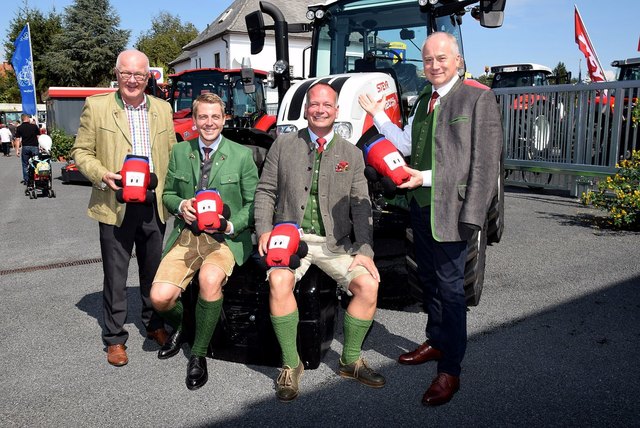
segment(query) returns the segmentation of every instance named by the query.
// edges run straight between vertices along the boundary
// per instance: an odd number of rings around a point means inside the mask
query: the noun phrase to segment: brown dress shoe
[[[400,364],[411,365],[416,365],[424,363],[428,361],[438,360],[442,358],[442,352],[437,349],[432,347],[428,342],[425,342],[413,351],[403,354],[398,357],[398,361]]]
[[[431,385],[422,398],[422,404],[426,406],[436,406],[444,404],[450,401],[455,393],[459,390],[459,377],[450,375],[445,373],[439,373],[433,381]]]
[[[160,329],[152,330],[148,330],[147,333],[147,338],[154,340],[161,346],[164,346],[167,341],[169,337],[168,333],[167,332],[164,328],[158,328]]]
[[[107,359],[110,364],[116,366],[122,366],[128,364],[128,359],[126,351],[126,346],[123,344],[117,344],[113,345],[109,345],[107,348]]]

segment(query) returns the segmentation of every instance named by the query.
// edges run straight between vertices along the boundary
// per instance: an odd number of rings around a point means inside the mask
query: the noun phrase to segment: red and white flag
[[[585,56],[589,74],[592,81],[595,82],[607,81],[607,80],[604,74],[604,70],[599,60],[591,42],[576,5],[574,5],[575,11],[574,15],[575,19],[575,41],[578,45],[580,50]]]

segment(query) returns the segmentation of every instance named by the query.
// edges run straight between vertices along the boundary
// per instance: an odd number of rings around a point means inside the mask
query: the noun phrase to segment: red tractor
[[[275,137],[276,116],[267,114],[265,83],[268,73],[245,67],[233,69],[211,68],[203,68],[186,70],[169,76],[171,82],[167,100],[172,106],[174,113],[174,127],[178,142],[195,138],[198,134],[192,120],[192,103],[201,93],[213,93],[219,96],[225,103],[226,107],[225,114],[226,118],[224,136],[238,143],[257,146],[266,149]]]

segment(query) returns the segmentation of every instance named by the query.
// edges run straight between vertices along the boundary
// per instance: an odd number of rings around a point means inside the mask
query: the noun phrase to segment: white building
[[[176,59],[169,63],[177,73],[188,69],[213,67],[222,68],[239,68],[244,58],[250,58],[251,66],[255,69],[267,71],[272,70],[276,57],[273,31],[268,30],[263,51],[255,56],[250,54],[250,44],[245,21],[245,16],[253,11],[260,10],[259,0],[236,0],[214,20],[193,40],[183,47],[183,51]],[[292,78],[299,78],[308,77],[309,67],[309,51],[304,49],[310,46],[311,33],[303,33],[293,34],[289,33],[288,37],[289,43],[289,58]],[[312,0],[268,0],[281,10],[285,20],[289,23],[304,23],[309,22],[305,16],[308,4],[318,3]],[[267,101],[271,104],[277,103],[277,91],[273,90],[267,94]],[[263,14],[265,26],[273,25],[273,21],[270,16]]]

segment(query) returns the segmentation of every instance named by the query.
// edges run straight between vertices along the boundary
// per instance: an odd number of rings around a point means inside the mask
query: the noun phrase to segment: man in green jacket
[[[253,223],[254,196],[258,178],[258,174],[251,150],[225,138],[221,134],[225,119],[225,104],[217,95],[206,93],[198,97],[193,104],[193,120],[199,132],[199,138],[176,144],[171,153],[163,195],[163,203],[170,213],[176,215],[175,225],[166,245],[165,254],[155,277],[151,292],[152,303],[161,316],[174,328],[173,334],[157,354],[160,359],[169,358],[179,352],[183,339],[182,324],[183,308],[179,297],[199,268],[199,295],[195,310],[195,336],[187,371],[186,386],[192,390],[200,388],[207,380],[206,352],[221,312],[223,298],[221,289],[231,274],[235,263],[244,264],[252,250],[251,232],[248,226]],[[205,232],[197,236],[185,225],[196,222],[195,192],[207,189],[217,189],[224,204],[231,208],[222,243]]]

